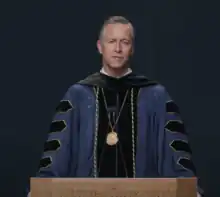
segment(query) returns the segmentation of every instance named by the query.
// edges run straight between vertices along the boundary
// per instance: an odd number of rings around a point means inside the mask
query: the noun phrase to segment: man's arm
[[[78,117],[76,105],[74,101],[73,94],[71,94],[71,87],[66,93],[56,108],[54,117],[49,130],[47,139],[45,143],[43,152],[42,157],[39,163],[39,170],[36,174],[36,177],[68,177],[70,172],[75,169],[77,164],[74,161],[73,155],[77,156],[77,146],[76,142],[77,134],[77,125],[78,127],[77,121]]]
[[[73,144],[73,136],[76,124],[76,108],[73,97],[69,89],[59,104],[56,109],[56,112],[50,127],[47,140],[44,145],[44,149],[42,157],[40,161],[39,168],[39,172],[38,170],[37,176],[44,177],[61,177],[68,176],[69,168],[68,168],[71,157],[71,152]]]
[[[188,135],[186,131],[185,126],[181,118],[179,109],[175,102],[171,98],[167,92],[165,91],[163,100],[165,101],[165,115],[164,128],[160,129],[164,131],[162,138],[163,139],[162,146],[163,154],[161,162],[161,172],[163,176],[168,177],[196,177],[196,169],[193,163],[192,158],[192,151],[188,139]],[[200,187],[197,191],[201,194],[204,194]]]

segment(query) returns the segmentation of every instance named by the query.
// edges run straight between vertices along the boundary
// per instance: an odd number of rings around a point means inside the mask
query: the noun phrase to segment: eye
[[[113,40],[109,40],[108,43],[114,43],[116,41]]]
[[[130,44],[130,42],[124,42],[124,45],[129,46]]]
[[[131,43],[127,40],[123,40],[123,43],[127,45],[129,45]]]

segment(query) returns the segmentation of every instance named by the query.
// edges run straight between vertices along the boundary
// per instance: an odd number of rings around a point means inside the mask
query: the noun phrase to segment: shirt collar
[[[116,78],[120,78],[125,76],[131,73],[133,71],[131,70],[133,69],[129,68],[124,72],[126,73],[124,73],[120,76],[114,77]],[[100,71],[101,73],[105,75],[110,76],[104,69],[103,67]]]

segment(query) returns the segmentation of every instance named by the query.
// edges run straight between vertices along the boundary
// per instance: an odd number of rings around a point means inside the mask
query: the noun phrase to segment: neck
[[[129,68],[128,67],[119,69],[114,69],[107,67],[103,66],[103,68],[101,70],[102,73],[112,77],[119,78],[124,76],[132,72],[133,71]]]

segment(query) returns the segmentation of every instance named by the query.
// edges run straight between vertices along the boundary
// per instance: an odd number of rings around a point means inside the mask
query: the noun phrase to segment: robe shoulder
[[[90,89],[92,88],[81,84],[76,83],[76,84],[71,85],[67,90],[65,94],[66,95],[71,98],[75,101],[79,100],[81,97],[82,96],[84,95],[85,97],[88,93],[89,94],[93,93],[92,89]]]
[[[162,95],[167,94],[167,90],[166,90],[165,86],[161,85],[163,84],[158,83],[153,85],[152,84],[151,89],[154,93],[158,95]]]
[[[154,84],[149,87],[145,87],[143,88],[143,92],[149,92],[151,93],[147,95],[151,95],[155,101],[161,102],[165,102],[165,103],[170,101],[172,100],[170,95],[166,87],[163,85],[159,83],[155,84]]]
[[[81,92],[85,90],[87,88],[85,86],[77,83],[72,85],[68,88],[67,92],[71,94],[76,94]]]

